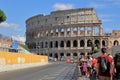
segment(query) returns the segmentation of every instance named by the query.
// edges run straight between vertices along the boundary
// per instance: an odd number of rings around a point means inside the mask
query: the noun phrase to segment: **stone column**
[[[92,36],[94,36],[94,26],[92,26]]]
[[[71,51],[70,55],[71,53],[71,58],[73,58],[73,53]]]
[[[67,52],[64,52],[64,56],[66,59],[66,56]]]
[[[55,42],[56,41],[52,41],[53,48],[55,48],[55,44],[54,46]]]
[[[102,48],[102,39],[100,39],[100,48]]]
[[[60,41],[58,41],[58,51],[60,48]]]
[[[66,37],[67,32],[65,27],[64,29],[64,37]]]
[[[84,33],[86,37],[87,35],[87,26],[85,26],[85,33]]]
[[[78,25],[77,29],[78,27],[77,32],[78,37],[80,34],[80,27]]]
[[[99,29],[99,35],[102,35],[103,33],[102,26],[100,24]]]
[[[73,34],[73,30],[71,25],[70,29],[71,37]]]
[[[66,49],[66,40],[64,40],[64,49]]]
[[[58,37],[60,37],[60,32],[61,32],[59,27],[58,30]]]
[[[85,41],[85,48],[87,48],[87,40],[86,37],[84,43]]]
[[[57,52],[58,56],[58,57],[59,62],[61,57],[59,52]]]

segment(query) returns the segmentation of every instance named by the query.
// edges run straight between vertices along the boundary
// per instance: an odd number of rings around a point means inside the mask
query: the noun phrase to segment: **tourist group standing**
[[[84,76],[88,77],[92,80],[94,79],[89,77],[94,77],[95,80],[99,79],[100,80],[113,80],[113,76],[115,71],[114,63],[114,59],[113,59],[112,55],[109,54],[106,48],[102,48],[101,51],[101,55],[97,57],[94,56],[90,54],[87,56],[81,56],[80,60],[79,58],[80,64],[79,65],[82,77],[83,76]]]

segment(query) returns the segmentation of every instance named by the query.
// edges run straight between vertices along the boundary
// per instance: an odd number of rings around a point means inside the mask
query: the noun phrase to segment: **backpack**
[[[100,68],[102,73],[105,73],[108,69],[108,56],[104,57],[101,57],[100,62]]]

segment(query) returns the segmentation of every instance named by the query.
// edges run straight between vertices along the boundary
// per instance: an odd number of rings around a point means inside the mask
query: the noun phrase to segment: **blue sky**
[[[99,17],[102,21],[102,26],[104,30],[104,32],[111,32],[113,30],[120,30],[120,0],[0,0],[0,9],[2,9],[5,13],[7,17],[7,20],[3,23],[0,24],[0,34],[2,34],[6,36],[25,36],[26,26],[25,22],[29,17],[40,14],[45,14],[45,15],[49,14],[53,11],[60,9],[61,10],[67,9],[80,8],[87,8],[91,7],[96,9],[96,13],[97,12]]]

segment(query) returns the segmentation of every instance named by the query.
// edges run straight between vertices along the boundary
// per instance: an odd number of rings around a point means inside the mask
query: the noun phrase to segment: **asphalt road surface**
[[[63,73],[62,72],[66,70],[67,68],[68,70],[69,64],[65,63],[51,63],[53,64],[43,66],[39,66],[30,68],[22,69],[11,71],[4,72],[0,72],[0,80],[52,80],[56,78],[56,76],[60,76],[58,75]]]

